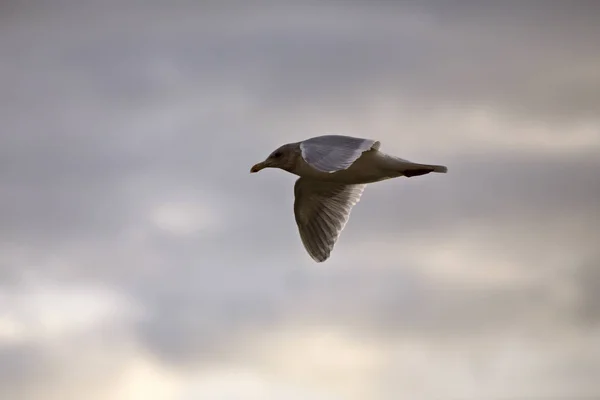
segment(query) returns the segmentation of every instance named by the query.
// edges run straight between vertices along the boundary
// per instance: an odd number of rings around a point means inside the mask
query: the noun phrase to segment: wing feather
[[[305,161],[314,168],[324,172],[333,172],[346,169],[363,154],[362,153],[371,149],[378,149],[381,144],[377,141],[367,139],[338,135],[326,135],[309,139],[300,143],[300,147],[302,156]]]
[[[348,220],[353,206],[358,203],[366,185],[350,185],[312,180],[305,178],[300,178],[296,181],[294,189],[295,197],[294,208],[295,218],[302,242],[309,255],[317,262],[322,262],[328,259],[333,248]]]

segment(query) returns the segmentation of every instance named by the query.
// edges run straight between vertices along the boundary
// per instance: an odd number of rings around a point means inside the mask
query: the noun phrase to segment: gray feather
[[[300,178],[296,181],[294,189],[295,197],[294,208],[295,218],[303,245],[311,257],[318,262],[323,262],[328,258],[340,234],[349,219],[352,208],[360,199],[366,185],[362,184],[354,185],[326,182],[304,178]]]
[[[315,169],[325,172],[334,172],[348,168],[351,165],[366,151],[379,148],[380,143],[374,140],[337,135],[326,135],[313,138],[300,142],[301,155],[306,162]]]

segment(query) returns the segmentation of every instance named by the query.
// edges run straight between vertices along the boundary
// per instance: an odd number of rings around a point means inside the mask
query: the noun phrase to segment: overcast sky
[[[592,399],[600,396],[600,3],[596,1],[557,1],[275,2],[15,0],[0,3],[0,398],[20,400],[397,400]],[[447,165],[450,172],[381,182],[368,186],[327,263],[315,264],[302,247],[292,213],[294,175],[270,169],[251,176],[248,169],[281,144],[327,133],[345,134],[381,140],[382,150],[413,161]]]

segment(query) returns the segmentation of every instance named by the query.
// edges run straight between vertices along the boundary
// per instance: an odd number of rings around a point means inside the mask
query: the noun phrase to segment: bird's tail
[[[403,175],[407,177],[411,177],[423,175],[433,172],[440,173],[447,173],[447,166],[411,163],[404,168]]]
[[[427,166],[432,168],[432,172],[443,173],[447,173],[447,167],[442,165],[429,165]]]

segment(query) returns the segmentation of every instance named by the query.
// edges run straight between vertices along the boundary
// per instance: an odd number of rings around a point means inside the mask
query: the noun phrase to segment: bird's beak
[[[258,172],[266,167],[266,162],[263,161],[263,162],[258,163],[251,167],[253,168],[250,169],[250,173],[254,173]]]

